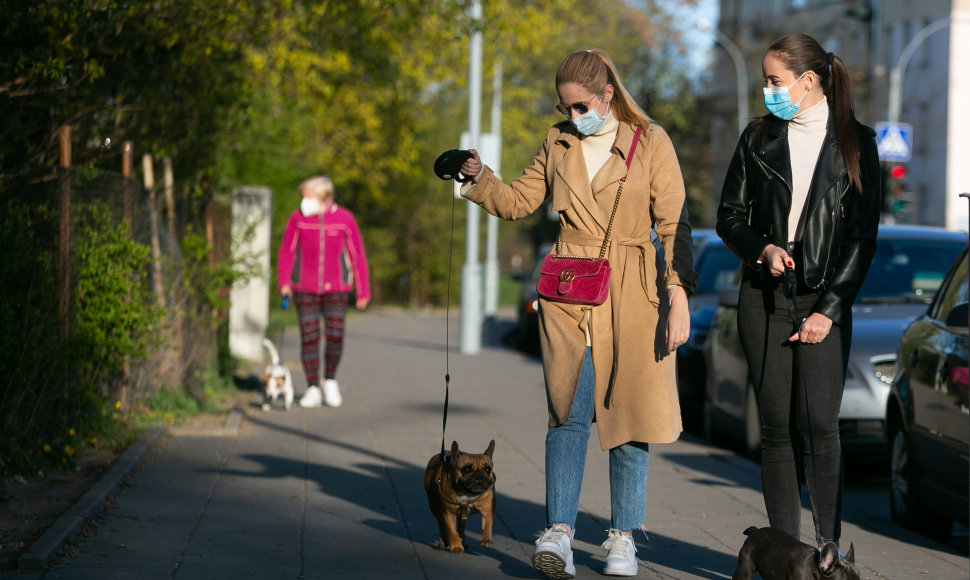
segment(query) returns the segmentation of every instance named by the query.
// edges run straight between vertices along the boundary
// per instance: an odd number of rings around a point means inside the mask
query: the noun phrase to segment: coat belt
[[[647,263],[655,261],[656,250],[649,236],[637,237],[628,236],[615,238],[610,244],[615,250],[607,253],[615,262],[611,264],[612,273],[611,288],[619,288],[621,280],[614,276],[622,276],[625,272],[630,251],[619,251],[620,248],[638,251],[641,259],[640,285],[645,295],[656,307],[660,304],[656,291],[651,292],[651,281],[647,275]],[[613,354],[612,366],[609,384],[607,389],[606,406],[610,407],[613,402],[614,386],[620,358],[620,347],[623,342],[620,331],[620,322],[619,301],[611,294],[611,307]],[[561,240],[566,243],[589,247],[598,247],[602,245],[603,238],[587,232],[563,229],[561,233]]]

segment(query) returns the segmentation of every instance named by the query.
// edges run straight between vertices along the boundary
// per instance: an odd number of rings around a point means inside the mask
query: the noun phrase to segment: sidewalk
[[[543,445],[547,419],[540,361],[508,349],[487,336],[480,355],[458,355],[459,313],[453,308],[449,327],[451,391],[446,439],[457,439],[464,450],[480,452],[494,439],[498,500],[494,549],[481,549],[479,516],[468,519],[469,551],[457,555],[433,548],[438,533],[421,484],[425,464],[440,449],[446,365],[444,312],[410,313],[377,310],[350,316],[344,357],[338,375],[344,395],[343,407],[260,411],[256,392],[237,429],[194,435],[170,431],[148,452],[92,533],[43,574],[5,574],[10,579],[173,578],[184,580],[223,578],[394,578],[409,579],[540,578],[529,563],[534,542],[544,523]],[[652,446],[646,521],[649,539],[636,534],[640,578],[708,579],[731,578],[747,525],[766,525],[758,465],[687,436],[675,444]],[[848,505],[842,540],[853,543],[865,578],[966,580],[970,567],[967,557],[890,523],[886,518],[853,518]],[[589,450],[574,548],[578,578],[600,578],[605,553],[599,547],[609,526],[608,454],[601,452],[594,431]],[[298,360],[298,337],[295,328],[282,339],[281,354],[296,378],[298,396],[306,386]],[[811,515],[805,510],[802,534],[810,538]]]

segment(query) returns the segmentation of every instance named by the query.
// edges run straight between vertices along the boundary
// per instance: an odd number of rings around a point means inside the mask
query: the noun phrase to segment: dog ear
[[[855,563],[854,556],[854,545],[851,541],[850,543],[850,547],[844,558],[847,561],[853,564]]]
[[[453,441],[452,443],[451,450],[451,455],[453,460],[457,460],[459,453],[460,453],[459,448],[457,441]]]
[[[826,575],[831,573],[835,568],[839,559],[839,552],[837,546],[832,542],[826,542],[820,550],[818,564],[819,571]]]
[[[490,457],[491,458],[493,454],[495,443],[494,439],[492,439],[484,453],[484,455],[486,455]]]

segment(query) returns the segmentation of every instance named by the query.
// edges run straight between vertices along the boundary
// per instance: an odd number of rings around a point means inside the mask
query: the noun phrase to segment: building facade
[[[727,163],[737,141],[737,79],[727,71],[737,71],[729,50],[735,48],[744,57],[746,77],[749,113],[753,118],[766,113],[760,89],[764,86],[760,62],[768,45],[779,37],[792,32],[806,32],[844,61],[852,77],[854,102],[858,120],[870,126],[890,121],[890,95],[895,91],[898,98],[898,122],[910,125],[909,139],[910,161],[900,164],[906,177],[887,189],[885,221],[934,225],[960,230],[968,230],[968,201],[959,195],[970,190],[970,108],[964,104],[970,102],[970,0],[870,0],[721,0],[716,41],[720,46],[715,57],[714,89],[717,106],[714,115],[712,138],[712,178],[715,200],[719,195]]]

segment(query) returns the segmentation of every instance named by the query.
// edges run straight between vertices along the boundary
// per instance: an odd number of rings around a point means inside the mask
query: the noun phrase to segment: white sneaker
[[[326,405],[330,407],[340,407],[342,403],[342,398],[337,381],[333,379],[326,379],[323,384],[323,399]]]
[[[300,397],[299,405],[304,408],[320,407],[322,400],[322,394],[319,387],[315,385],[310,385],[307,389],[301,398]]]
[[[576,571],[573,561],[573,554],[571,548],[572,534],[570,534],[568,526],[561,524],[555,524],[544,532],[536,542],[536,548],[532,557],[532,563],[535,569],[548,578],[556,580],[567,580],[575,577]]]
[[[608,551],[604,574],[618,576],[636,576],[638,565],[635,557],[636,549],[632,537],[624,535],[618,530],[611,528],[608,532],[608,539],[600,546]]]

